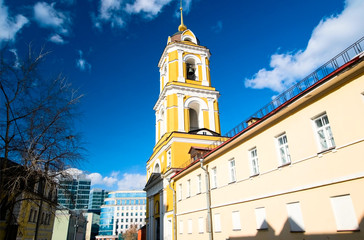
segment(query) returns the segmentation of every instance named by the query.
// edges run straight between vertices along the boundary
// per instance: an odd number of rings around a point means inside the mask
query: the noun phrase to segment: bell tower
[[[197,130],[204,129],[220,134],[219,114],[217,101],[219,94],[211,85],[209,62],[210,56],[210,51],[205,47],[200,45],[199,41],[193,32],[186,27],[183,23],[182,11],[181,14],[181,24],[178,28],[179,31],[168,38],[167,45],[164,50],[158,64],[160,75],[160,94],[154,108],[156,116],[156,145],[164,135],[176,132],[210,134],[207,132],[202,132]]]
[[[173,198],[176,188],[170,180],[173,175],[185,167],[198,161],[201,156],[209,150],[208,146],[221,139],[218,102],[219,92],[211,85],[210,70],[210,53],[209,49],[201,45],[194,33],[184,25],[181,5],[181,23],[176,33],[168,37],[167,44],[160,58],[158,65],[160,76],[160,94],[154,107],[155,113],[155,144],[153,152],[146,165],[147,173],[147,182],[144,189],[147,193],[147,239],[175,239],[175,228],[176,224],[173,212],[175,203]]]

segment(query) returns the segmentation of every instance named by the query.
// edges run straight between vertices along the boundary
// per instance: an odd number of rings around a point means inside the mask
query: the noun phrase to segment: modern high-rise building
[[[101,205],[103,205],[104,201],[104,200],[108,195],[109,191],[107,191],[103,189],[95,188],[90,191],[90,195],[88,209],[89,211],[97,213],[100,213]]]
[[[60,185],[58,191],[58,203],[63,206],[69,209],[74,210],[87,210],[89,205],[90,191],[91,184],[91,180],[84,177],[81,175],[75,178],[71,179],[64,179],[60,180]]]
[[[143,191],[115,191],[109,193],[107,198],[104,201],[104,205],[101,206],[100,225],[99,230],[99,234],[95,239],[102,240],[118,239],[120,235],[129,229],[134,226],[138,229],[145,225],[146,209],[146,193]]]

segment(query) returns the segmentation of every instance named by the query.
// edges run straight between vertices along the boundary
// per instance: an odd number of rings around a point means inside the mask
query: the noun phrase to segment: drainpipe
[[[173,234],[174,238],[172,239],[177,240],[177,233],[176,216],[176,191],[172,188],[171,183],[172,185],[173,181],[174,180],[168,179],[169,183],[168,187],[172,190],[173,194]]]
[[[206,190],[207,211],[207,219],[209,236],[209,240],[213,240],[213,233],[212,222],[211,205],[210,189],[209,178],[209,174],[206,168],[203,167],[203,158],[201,158],[200,161],[200,168],[205,172]]]

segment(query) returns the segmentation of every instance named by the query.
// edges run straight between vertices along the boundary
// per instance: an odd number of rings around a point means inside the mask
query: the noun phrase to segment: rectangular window
[[[202,178],[200,173],[197,177],[197,194],[200,194],[202,190]]]
[[[256,208],[255,211],[256,218],[257,230],[263,230],[268,229],[268,225],[266,219],[266,211],[264,207],[260,207],[262,208]]]
[[[212,170],[211,175],[211,188],[217,188],[217,169],[218,168],[214,167],[210,170]]]
[[[301,209],[300,204],[299,202],[295,202],[293,203],[289,203],[286,205],[287,209],[288,216],[288,220],[290,224],[290,228],[291,232],[304,232],[304,224]]]
[[[332,207],[334,214],[338,231],[350,231],[359,230],[359,226],[350,195],[344,195],[342,196],[338,196],[332,197],[330,198]]]
[[[280,165],[282,166],[290,163],[291,161],[290,155],[289,153],[288,142],[286,134],[282,134],[276,138],[278,148]]]
[[[187,181],[187,196],[185,197],[189,198],[191,195],[191,181],[189,178]]]
[[[180,220],[179,225],[179,234],[183,234],[183,222],[184,221]]]
[[[238,211],[234,211],[233,213],[232,211],[232,216],[233,230],[241,230],[240,216],[240,212]]]
[[[221,232],[221,225],[220,214],[215,214],[214,217],[214,228],[215,232]]]
[[[178,200],[182,200],[182,184],[179,184],[178,187]]]
[[[335,143],[327,115],[325,114],[313,120],[316,130],[316,134],[319,144],[320,150],[322,151],[335,147]]]
[[[199,231],[199,233],[204,233],[204,229],[205,228],[204,224],[205,226],[204,221],[204,217],[203,219],[202,217],[198,219]]]
[[[254,176],[259,174],[259,168],[258,161],[257,150],[258,149],[254,148],[250,150],[249,150],[251,170],[251,176]]]
[[[170,167],[171,165],[171,149],[167,151],[167,167]]]
[[[235,182],[236,180],[235,164],[235,160],[233,159],[231,160],[229,160],[229,170],[230,182]]]
[[[188,234],[192,234],[192,219],[189,219],[188,222]]]

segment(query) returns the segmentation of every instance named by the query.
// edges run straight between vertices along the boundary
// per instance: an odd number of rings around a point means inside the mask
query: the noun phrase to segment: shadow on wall
[[[345,231],[333,233],[322,233],[308,234],[304,232],[291,232],[291,228],[290,221],[287,219],[281,232],[277,233],[271,226],[268,222],[268,228],[264,230],[258,230],[256,235],[252,236],[230,237],[226,240],[255,240],[259,239],[270,240],[288,240],[286,239],[293,240],[355,240],[364,239],[364,218],[362,218],[359,224],[359,230],[355,231]]]

